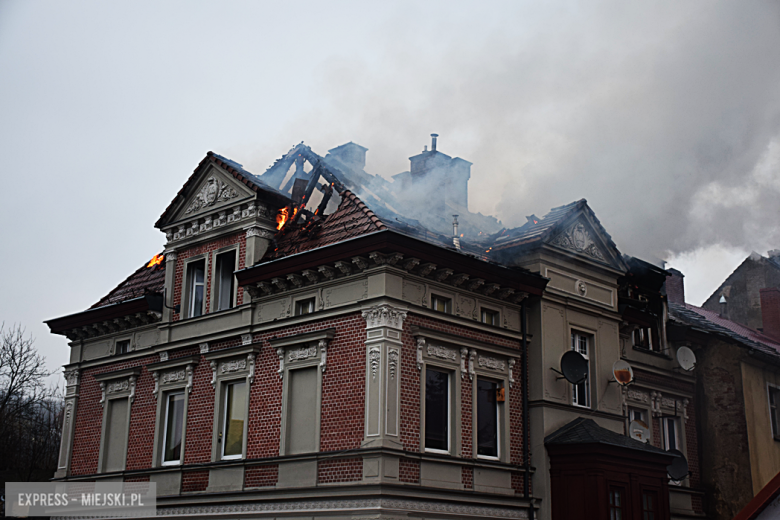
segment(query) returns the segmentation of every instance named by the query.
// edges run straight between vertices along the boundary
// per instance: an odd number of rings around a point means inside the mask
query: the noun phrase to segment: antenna
[[[696,362],[696,358],[694,353],[689,347],[683,346],[678,348],[676,354],[677,360],[681,368],[686,371],[692,371],[695,367]]]
[[[670,454],[677,455],[671,464],[666,468],[668,476],[675,481],[681,481],[689,475],[689,468],[687,460],[683,454],[683,453],[675,449],[667,451]]]
[[[588,362],[578,351],[570,350],[563,354],[560,363],[560,371],[551,367],[551,370],[561,375],[569,382],[576,385],[585,381],[588,376]]]

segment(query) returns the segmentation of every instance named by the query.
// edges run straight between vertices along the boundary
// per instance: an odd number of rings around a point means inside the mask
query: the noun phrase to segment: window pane
[[[296,308],[295,315],[304,315],[309,314],[314,312],[314,308],[315,298],[308,298],[310,299],[301,300],[296,303]]]
[[[243,443],[243,436],[246,408],[246,382],[227,384],[226,391],[225,418],[224,449],[223,456],[229,456],[242,455]]]
[[[677,442],[676,429],[676,425],[675,420],[671,418],[664,419],[666,423],[667,445],[667,450],[678,449]]]
[[[204,278],[205,260],[200,261],[191,263],[188,267],[189,284],[190,284],[189,296],[190,312],[189,317],[202,316],[204,293]]]
[[[128,409],[128,398],[108,400],[107,407],[109,415],[107,421],[107,431],[105,432],[104,463],[104,471],[108,472],[125,470],[126,451],[126,441],[128,433],[127,417]]]
[[[647,491],[643,493],[642,509],[643,513],[643,520],[655,520],[655,507],[656,502],[655,497],[655,493]]]
[[[498,422],[496,397],[497,383],[483,380],[478,380],[477,391],[478,449],[478,455],[498,457]]]
[[[317,402],[316,397],[318,381],[318,367],[289,370],[288,395],[286,445],[286,454],[305,453],[315,452],[317,448],[316,428],[317,408]]]
[[[433,309],[439,312],[443,312],[448,313],[450,312],[450,300],[439,296],[433,295],[432,298],[432,305]]]
[[[449,374],[438,370],[426,369],[425,410],[425,447],[430,449],[445,450],[449,449]]]
[[[233,273],[235,266],[235,251],[232,251],[218,255],[217,264],[219,280],[218,310],[228,309],[233,307],[233,287],[234,278]]]
[[[181,448],[183,428],[184,402],[184,393],[177,393],[168,395],[167,406],[164,457],[163,462],[169,462],[173,461],[178,462],[181,460]]]

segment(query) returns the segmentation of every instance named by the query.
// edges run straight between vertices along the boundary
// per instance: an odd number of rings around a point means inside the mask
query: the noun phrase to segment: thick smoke
[[[715,243],[762,251],[780,245],[780,57],[780,3],[628,3],[614,2],[583,11],[576,3],[567,9],[541,10],[538,6],[492,5],[483,18],[448,12],[418,12],[404,33],[379,33],[388,51],[378,60],[344,59],[327,64],[322,87],[331,100],[280,135],[303,138],[318,152],[351,139],[369,148],[366,170],[387,177],[409,169],[408,157],[421,151],[431,132],[440,133],[439,151],[473,162],[469,197],[471,210],[494,215],[509,227],[522,225],[529,214],[543,215],[551,208],[585,197],[623,252],[648,258],[662,257]],[[469,38],[491,24],[490,37]]]

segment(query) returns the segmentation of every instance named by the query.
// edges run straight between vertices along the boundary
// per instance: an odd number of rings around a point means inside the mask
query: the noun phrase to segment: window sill
[[[500,458],[496,456],[477,455],[477,458],[481,460],[500,461]]]
[[[444,455],[451,455],[450,451],[448,450],[442,450],[430,448],[425,448],[424,452],[428,453],[432,453]]]

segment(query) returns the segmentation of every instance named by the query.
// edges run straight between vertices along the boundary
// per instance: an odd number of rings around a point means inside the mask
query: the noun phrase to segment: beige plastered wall
[[[769,385],[780,388],[780,374],[743,361],[741,365],[744,390],[745,408],[751,463],[751,473],[754,494],[758,493],[780,470],[780,442],[773,438],[769,413],[768,390]]]

